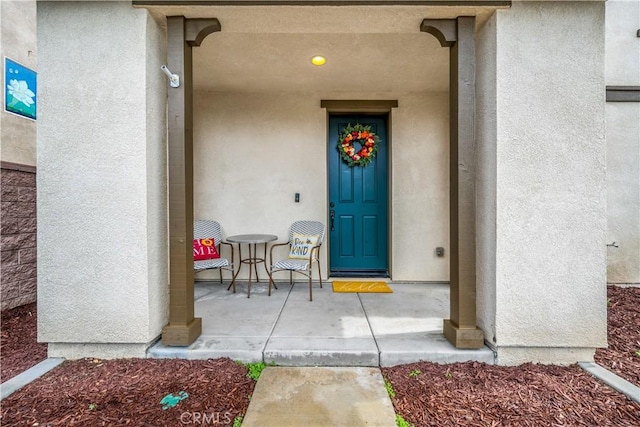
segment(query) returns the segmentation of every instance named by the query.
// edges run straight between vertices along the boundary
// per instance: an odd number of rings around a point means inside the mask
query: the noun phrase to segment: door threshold
[[[368,278],[390,279],[389,273],[385,272],[355,272],[333,272],[329,273],[329,279],[334,278],[359,278],[357,279]]]

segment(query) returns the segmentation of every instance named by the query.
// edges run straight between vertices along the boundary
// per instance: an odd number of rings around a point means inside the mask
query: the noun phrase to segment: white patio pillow
[[[297,233],[293,233],[293,237],[289,254],[289,258],[294,259],[309,259],[312,247],[316,246],[319,239],[319,235],[310,235]]]

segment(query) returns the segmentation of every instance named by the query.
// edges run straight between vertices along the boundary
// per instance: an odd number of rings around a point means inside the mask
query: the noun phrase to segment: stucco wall
[[[35,71],[37,63],[36,18],[36,1],[10,0],[2,0],[0,4],[0,64],[0,76],[3,86],[1,92],[3,105],[0,109],[0,156],[2,161],[32,166],[36,164],[36,122],[4,111],[4,96],[6,88],[4,86],[4,60],[5,56]]]
[[[640,2],[633,0],[607,0],[606,5],[606,85],[625,86],[640,85],[640,50],[639,45],[640,41],[636,31],[640,28]]]
[[[612,283],[640,283],[640,102],[608,102],[606,106],[607,129],[608,243],[613,244],[607,250],[608,260],[607,280]],[[640,86],[640,38],[635,34],[640,27],[640,1],[631,1],[609,0],[606,4],[606,86]]]
[[[495,182],[491,172],[482,175],[485,180],[478,194],[482,211],[492,214],[492,192],[495,185],[495,289],[491,289],[491,268],[480,272],[484,300],[495,301],[495,332],[488,331],[487,338],[498,349],[498,363],[505,364],[534,360],[545,362],[570,362],[592,358],[595,347],[606,346],[606,151],[604,137],[604,3],[597,2],[516,2],[510,10],[498,11],[495,20],[496,30],[488,29],[481,44],[496,38],[495,66],[496,70],[495,85],[489,67],[481,68],[480,82],[486,91],[495,91],[496,134],[489,128],[481,129],[480,141],[491,146],[495,140],[495,167],[490,155],[480,155],[478,169],[495,168]],[[490,223],[481,225],[483,242],[479,242],[480,258],[490,261],[493,242]],[[478,316],[484,324],[491,325],[491,304],[483,304]],[[480,99],[480,104],[491,108],[491,95]]]
[[[5,310],[36,301],[36,196],[35,183],[36,121],[6,112],[4,108],[5,93],[4,58],[6,57],[36,71],[36,0],[31,1],[0,1],[0,80],[3,84],[0,93],[0,100],[3,104],[0,108],[0,159],[2,163],[0,173],[0,200],[2,207],[0,214],[0,247],[1,261],[0,272],[1,308]]]
[[[290,224],[297,219],[309,219],[327,222],[327,112],[319,106],[322,99],[398,99],[399,107],[392,111],[391,126],[392,276],[394,280],[421,281],[448,281],[448,257],[437,258],[434,251],[437,246],[448,248],[448,95],[444,93],[383,93],[340,94],[324,93],[204,93],[196,93],[194,112],[194,181],[195,217],[215,219],[222,224],[225,234],[266,233],[278,235],[281,241],[286,238]],[[320,261],[327,275],[326,244]],[[202,272],[197,278],[217,277],[217,273]],[[300,203],[293,202],[295,192],[300,192]],[[335,146],[332,140],[329,150]]]
[[[158,336],[167,319],[168,280],[167,275],[165,102],[167,81],[159,70],[165,50],[162,44],[164,36],[145,10],[134,9],[125,3],[69,3],[41,2],[38,6],[38,35],[40,58],[40,113],[38,135],[38,289],[39,297],[38,340],[50,343],[49,354],[53,356],[80,357],[91,355],[143,356],[147,344]],[[122,346],[100,343],[127,343]]]
[[[608,240],[609,246],[607,252],[607,279],[609,283],[640,284],[640,102],[609,102],[606,107],[607,135],[608,231]]]
[[[497,166],[496,162],[497,144],[496,90],[497,86],[496,73],[497,59],[496,44],[497,36],[496,13],[477,32],[477,43],[476,129],[476,203],[476,310],[477,324],[484,332],[486,342],[495,343],[496,290],[496,198]]]

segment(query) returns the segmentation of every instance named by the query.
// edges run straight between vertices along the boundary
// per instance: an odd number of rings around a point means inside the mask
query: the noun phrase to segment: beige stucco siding
[[[607,257],[608,261],[607,278],[608,282],[626,284],[630,283],[639,284],[640,280],[640,102],[609,102],[606,107],[607,127],[607,157],[608,173],[607,177],[608,191],[608,240]]]
[[[497,12],[494,29],[489,26],[481,36],[490,47],[492,37],[497,41],[495,53],[488,49],[490,63],[484,65],[479,76],[485,94],[480,98],[482,107],[491,110],[495,95],[495,132],[490,124],[479,128],[482,149],[478,169],[488,168],[481,176],[479,214],[489,213],[489,219],[482,219],[479,259],[495,263],[495,267],[479,266],[479,286],[482,290],[478,316],[487,333],[488,340],[498,348],[498,363],[517,363],[529,360],[564,362],[592,357],[594,347],[606,345],[606,196],[606,152],[604,136],[604,4],[595,2],[516,2],[510,10]],[[495,216],[495,245],[493,232],[492,216]]]
[[[477,324],[484,332],[486,342],[495,343],[496,295],[495,289],[496,277],[496,216],[497,196],[496,192],[497,172],[497,117],[496,113],[497,91],[497,51],[496,47],[497,33],[497,14],[494,14],[477,33],[477,47],[476,134],[476,230],[477,234],[476,243],[476,312]]]
[[[7,57],[35,71],[37,66],[36,13],[36,1],[7,1],[3,0],[0,4],[0,66],[0,77],[4,85],[4,58]],[[4,101],[5,87],[1,92],[3,105],[0,109],[0,157],[2,161],[31,166],[36,166],[36,121],[9,113],[4,110]]]
[[[637,32],[640,27],[640,2],[633,0],[606,0],[606,60],[605,64],[606,76],[606,84],[616,86],[627,86],[640,85],[640,50]]]
[[[286,238],[290,224],[297,219],[311,219],[328,223],[327,149],[335,149],[334,140],[327,145],[327,112],[320,107],[320,100],[344,98],[344,94],[320,93],[266,93],[252,94],[203,92],[196,94],[194,112],[194,191],[196,218],[207,218],[220,220],[226,234],[269,233],[278,235],[281,241]],[[348,95],[347,99],[397,99],[400,106],[391,113],[390,141],[391,171],[390,176],[392,276],[394,280],[429,281],[448,281],[448,258],[437,258],[434,251],[437,246],[448,248],[448,95],[444,93],[360,93]],[[327,249],[325,245],[322,257],[325,278]],[[300,193],[300,203],[293,202],[295,192]],[[207,272],[198,277],[207,278]]]
[[[640,283],[640,102],[608,102],[606,106],[607,127],[608,241],[608,281],[614,283]],[[611,86],[633,86],[640,87],[640,39],[636,34],[640,26],[640,1],[629,1],[609,0],[606,5],[606,85]]]
[[[477,231],[478,323],[503,364],[527,361],[568,362],[591,359],[595,347],[606,345],[606,158],[604,84],[604,2],[583,2],[517,2],[483,23],[478,33],[476,183]],[[39,340],[50,343],[50,356],[141,356],[167,322],[168,299],[166,133],[167,78],[158,70],[166,58],[164,34],[146,10],[115,2],[42,2],[38,5],[40,93],[38,132],[38,244]],[[392,84],[377,92],[372,85],[355,89],[302,85],[287,90],[275,85],[214,89],[197,84],[194,99],[194,217],[217,219],[227,234],[273,233],[283,241],[293,220],[310,219],[328,223],[327,151],[336,145],[327,139],[327,112],[319,106],[324,99],[396,99],[399,105],[390,114],[390,264],[393,281],[445,281],[449,279],[449,111],[447,87],[435,75],[436,83],[419,92],[389,77]],[[431,46],[422,60],[447,68],[447,58]],[[217,78],[196,56],[196,81]],[[321,258],[325,277],[328,266],[326,244]],[[434,256],[437,245],[446,248],[445,258]],[[223,57],[229,64],[240,51]],[[300,203],[294,203],[294,193],[301,193]],[[218,276],[206,271],[201,278]],[[421,15],[414,21],[417,33]]]
[[[157,337],[167,320],[168,297],[166,225],[166,79],[158,71],[165,55],[163,34],[145,10],[137,10],[124,3],[43,3],[38,4],[38,34],[40,49],[40,89],[41,111],[38,123],[38,340],[50,343],[50,355],[73,357],[96,353],[93,344],[127,342],[127,346],[113,346],[115,355],[142,356],[149,341]],[[108,356],[109,349],[99,345],[97,353]]]

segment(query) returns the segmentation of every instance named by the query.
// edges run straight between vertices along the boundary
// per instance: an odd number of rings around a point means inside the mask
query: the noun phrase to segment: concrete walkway
[[[246,362],[263,361],[281,366],[391,366],[424,360],[442,363],[477,361],[494,364],[494,353],[487,347],[477,350],[458,350],[442,336],[442,321],[449,316],[449,285],[437,283],[389,283],[394,293],[384,294],[334,293],[328,281],[321,290],[318,283],[314,283],[314,299],[311,303],[308,298],[308,284],[301,282],[294,285],[282,284],[268,297],[266,283],[252,284],[251,299],[246,297],[246,284],[238,284],[236,295],[226,290],[226,284],[198,282],[196,286],[195,314],[202,318],[203,330],[201,335],[190,347],[165,347],[160,342],[149,349],[147,357],[199,359],[225,357]]]
[[[298,427],[302,426],[325,427],[348,427],[363,426],[396,427],[394,408],[384,386],[384,381],[379,369],[362,367],[355,368],[333,367],[298,368],[294,367],[268,367],[262,373],[257,383],[245,416],[242,423],[242,427]]]

